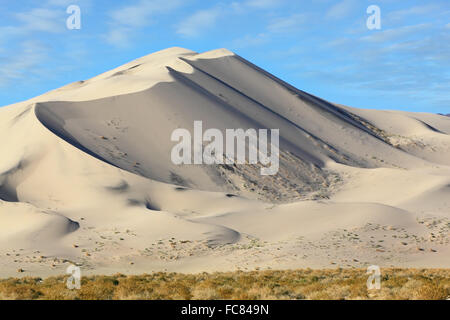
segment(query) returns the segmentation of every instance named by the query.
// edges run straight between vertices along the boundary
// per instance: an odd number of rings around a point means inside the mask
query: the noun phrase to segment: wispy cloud
[[[0,87],[8,84],[12,81],[28,78],[37,73],[37,69],[42,62],[48,57],[48,48],[40,42],[32,40],[34,41],[26,41],[21,44],[19,49],[15,54],[3,59],[0,65]]]
[[[51,55],[54,60],[65,55],[62,65],[65,61],[66,66],[71,65],[73,56],[69,56],[75,51],[73,49],[67,56],[64,51],[65,45],[61,45],[60,38],[63,35],[67,35],[62,39],[69,39],[68,29],[66,27],[67,14],[66,9],[69,4],[69,0],[44,0],[36,7],[24,10],[19,6],[19,10],[8,12],[9,21],[8,25],[0,26],[0,43],[4,49],[0,51],[1,56],[0,63],[0,85],[5,86],[13,86],[19,81],[24,81],[28,82],[37,79],[43,80],[51,78],[59,71],[54,69],[52,73],[40,72],[46,68],[45,63]],[[86,8],[90,5],[90,0],[71,0],[70,4],[79,4]],[[81,37],[78,35],[77,49],[79,46]],[[7,47],[3,44],[8,43]]]
[[[253,15],[255,12],[268,11],[281,6],[287,2],[286,0],[247,0],[245,1],[235,1],[228,4],[221,3],[218,5],[208,9],[199,10],[193,14],[189,16],[179,23],[176,29],[176,33],[184,37],[197,37],[207,32],[207,31],[215,26],[220,18],[227,19],[232,19],[242,14]],[[272,21],[270,32],[282,32],[282,28],[286,30],[295,27],[301,19],[301,15],[291,16],[289,21],[282,19]],[[260,33],[257,37],[247,36],[247,40],[254,43],[264,42],[265,33]],[[241,42],[244,38],[240,40],[236,38],[236,42]]]
[[[48,0],[44,2],[46,6],[50,6],[61,7],[66,8],[71,5],[78,5],[84,8],[91,5],[91,1],[93,0]]]
[[[21,24],[19,28],[23,31],[36,32],[41,32],[58,33],[64,31],[65,27],[65,12],[61,10],[42,8],[36,8],[29,11],[17,13],[15,16],[20,23]]]
[[[422,24],[414,25],[384,30],[380,32],[374,33],[368,36],[363,37],[362,40],[370,42],[383,42],[395,40],[409,35],[414,35],[421,31],[423,31],[431,27],[431,24],[427,23]]]
[[[134,4],[122,7],[110,12],[110,16],[112,19],[112,24],[116,24],[122,26],[137,27],[141,27],[146,26],[152,23],[155,16],[161,14],[169,12],[179,7],[183,3],[179,0],[142,0]]]
[[[309,13],[296,13],[291,15],[274,18],[269,21],[264,31],[255,35],[250,35],[248,34],[242,37],[235,39],[232,44],[234,48],[243,48],[256,46],[260,46],[266,44],[272,40],[277,36],[284,35],[295,35],[297,36],[299,32],[303,30],[311,17]]]
[[[249,0],[244,2],[244,5],[250,7],[264,9],[272,8],[278,6],[286,1],[282,0]]]
[[[336,4],[331,7],[326,13],[326,17],[330,19],[340,19],[344,18],[350,14],[355,8],[357,6],[357,2],[354,0],[343,0]]]
[[[200,35],[207,30],[215,25],[217,21],[220,14],[220,9],[217,7],[213,8],[199,11],[190,16],[180,23],[177,29],[177,33],[183,36],[188,37],[195,37]]]
[[[243,37],[235,39],[232,43],[233,48],[245,48],[263,45],[270,41],[270,35],[266,33],[259,33],[261,34],[253,35],[246,35]]]
[[[439,4],[433,3],[423,5],[419,6],[414,6],[406,9],[398,10],[389,13],[387,18],[395,21],[396,20],[402,20],[406,18],[409,18],[414,15],[424,15],[438,11],[440,8]]]
[[[280,33],[295,32],[305,24],[308,18],[306,14],[301,13],[299,14],[294,14],[290,16],[278,18],[271,21],[267,27],[268,31],[272,33]]]
[[[107,43],[116,47],[122,48],[129,47],[131,44],[130,33],[130,29],[127,27],[116,27],[118,28],[113,28],[105,35],[103,37]]]
[[[250,11],[248,10],[263,10],[272,9],[280,6],[286,2],[286,0],[249,0],[245,1],[236,1],[231,3],[230,7],[234,12],[239,13],[246,13]]]
[[[0,41],[5,41],[9,39],[13,39],[23,35],[24,34],[24,30],[22,28],[15,26],[0,26]]]
[[[152,24],[156,22],[156,16],[162,14],[166,14],[180,7],[184,3],[180,0],[141,0],[130,5],[125,6],[112,10],[109,14],[110,20],[109,22],[110,30],[104,37],[108,43],[118,46],[128,45],[130,41],[129,37],[132,32]]]
[[[82,5],[82,8],[88,8],[91,4],[91,0],[48,0],[42,2],[39,6],[23,11],[12,12],[9,14],[15,21],[9,26],[0,27],[5,32],[1,32],[13,36],[20,36],[35,35],[36,32],[50,33],[54,34],[61,33],[66,30],[66,20],[68,16],[66,10],[69,5],[74,4]]]

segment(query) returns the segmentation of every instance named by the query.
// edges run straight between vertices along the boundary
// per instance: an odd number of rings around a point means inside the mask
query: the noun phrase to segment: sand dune
[[[91,79],[71,84],[30,100],[0,109],[0,267],[0,276],[16,275],[16,269],[23,269],[25,275],[62,274],[69,263],[78,263],[86,273],[135,273],[165,270],[186,272],[262,268],[284,268],[346,266],[363,267],[367,265],[449,267],[450,169],[450,118],[439,115],[357,109],[331,103],[295,88],[229,51],[222,49],[199,54],[185,49],[171,48],[136,60]],[[280,169],[276,176],[261,176],[257,165],[190,165],[177,166],[171,162],[171,133],[178,128],[193,130],[193,122],[201,119],[207,128],[280,129]]]

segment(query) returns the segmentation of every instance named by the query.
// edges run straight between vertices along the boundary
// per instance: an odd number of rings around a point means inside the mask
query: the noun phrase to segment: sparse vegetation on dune
[[[159,273],[137,276],[117,275],[83,277],[80,290],[70,290],[66,288],[67,277],[54,277],[46,279],[30,278],[0,280],[0,299],[55,299],[59,300],[74,299],[121,299],[155,300],[162,299],[192,300],[203,299],[239,299],[246,300],[263,299],[267,300],[282,299],[288,300],[299,299],[412,299],[441,300],[450,298],[450,269],[382,269],[381,289],[368,291],[366,285],[367,277],[366,270],[356,269],[315,270],[307,269],[294,271],[270,271],[236,272],[192,275],[171,273]]]

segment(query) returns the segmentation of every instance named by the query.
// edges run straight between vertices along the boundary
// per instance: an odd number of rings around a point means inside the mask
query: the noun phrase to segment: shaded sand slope
[[[450,190],[449,143],[450,121],[447,117],[424,114],[362,110],[335,105],[296,89],[230,52],[222,49],[200,54],[180,48],[171,48],[139,59],[89,80],[77,82],[30,100],[0,109],[0,276],[15,275],[17,269],[23,269],[25,275],[62,274],[69,263],[78,263],[86,273],[138,273],[156,270],[199,271],[250,269],[257,267],[287,268],[345,266],[364,267],[368,264],[404,266],[450,266],[448,237],[450,208],[447,200]],[[202,120],[205,128],[257,128],[280,129],[280,170],[276,176],[261,177],[259,166],[174,166],[170,159],[172,131],[177,128],[192,130],[194,120]]]

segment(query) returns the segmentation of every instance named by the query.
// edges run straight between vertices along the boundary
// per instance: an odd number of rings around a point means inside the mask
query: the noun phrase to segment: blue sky
[[[137,58],[168,47],[179,46],[200,52],[218,48],[227,48],[301,89],[331,101],[361,108],[395,109],[412,111],[450,113],[450,1],[378,0],[247,0],[237,1],[171,0],[141,0],[119,1],[95,0],[60,0],[22,1],[0,0],[0,106],[28,99],[71,82],[87,79]],[[81,30],[66,29],[67,7],[76,3],[81,9]],[[366,11],[369,5],[378,5],[381,10],[381,30],[369,30],[365,24],[369,15]]]

